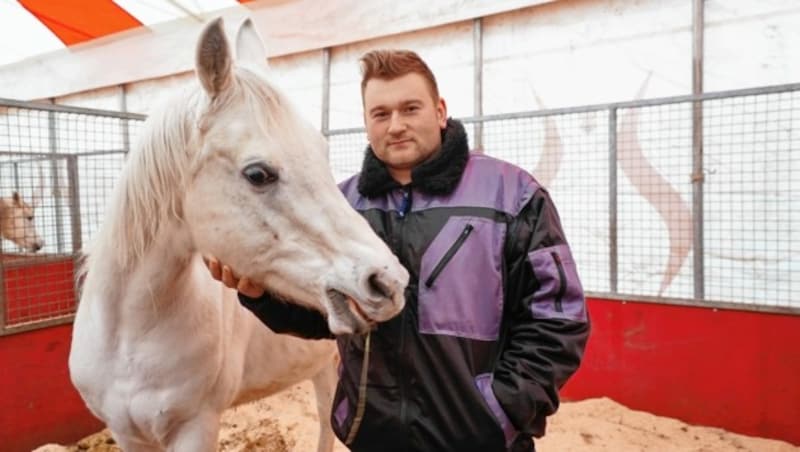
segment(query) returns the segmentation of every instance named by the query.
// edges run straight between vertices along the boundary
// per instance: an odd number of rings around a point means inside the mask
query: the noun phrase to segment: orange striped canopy
[[[222,9],[241,3],[247,3],[253,0],[19,0],[8,2],[0,2],[0,28],[4,25],[2,18],[23,29],[21,35],[17,33],[16,42],[7,42],[2,45],[5,55],[0,60],[0,65],[6,64],[45,52],[90,41],[119,32],[192,15],[199,15],[212,11]],[[10,23],[6,22],[4,28],[8,28]]]

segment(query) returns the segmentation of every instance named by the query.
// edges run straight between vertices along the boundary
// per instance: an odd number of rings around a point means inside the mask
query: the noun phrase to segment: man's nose
[[[389,130],[387,131],[391,134],[396,134],[401,132],[405,130],[405,123],[398,112],[393,112],[390,118]]]

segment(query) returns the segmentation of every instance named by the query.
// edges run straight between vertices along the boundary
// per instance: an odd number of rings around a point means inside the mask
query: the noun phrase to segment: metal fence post
[[[482,19],[477,17],[473,22],[474,74],[474,117],[482,117],[482,96],[483,64]],[[483,121],[478,120],[474,124],[474,140],[473,149],[483,149]]]
[[[131,142],[130,137],[130,129],[129,131],[130,124],[129,120],[125,119],[120,119],[120,122],[122,134],[123,148],[126,152],[126,156],[130,151]],[[127,93],[125,85],[121,85],[120,107],[122,112],[128,112],[127,103]]]
[[[703,101],[695,99],[692,103],[692,179],[693,193],[692,197],[693,221],[693,235],[694,299],[699,300],[705,299],[704,280],[704,192],[703,143],[704,139],[703,128]],[[693,0],[693,61],[692,66],[693,96],[699,96],[703,94],[704,28],[704,0]]]
[[[55,219],[56,225],[57,251],[61,254],[64,250],[64,242],[63,219],[62,204],[59,192],[60,186],[57,161],[54,157],[58,154],[58,142],[55,112],[48,112],[49,135],[49,143],[50,153],[54,156],[50,158],[51,184],[52,184],[51,193],[53,197],[56,218]]]
[[[19,164],[16,162],[14,162],[12,167],[13,167],[14,189],[18,192],[20,191],[19,176]]]
[[[321,127],[321,131],[324,136],[328,137],[330,124],[330,65],[331,67],[330,55],[331,51],[329,47],[322,50],[322,66],[323,74],[322,92]]]
[[[79,175],[76,155],[69,155],[67,158],[67,167],[69,186],[70,208],[71,228],[72,246],[73,254],[77,254],[82,249],[82,233],[80,213],[80,198]]]
[[[618,207],[617,190],[617,108],[609,108],[609,126],[608,130],[609,150],[609,273],[610,293],[618,293],[618,235],[617,226],[618,218],[617,211]]]

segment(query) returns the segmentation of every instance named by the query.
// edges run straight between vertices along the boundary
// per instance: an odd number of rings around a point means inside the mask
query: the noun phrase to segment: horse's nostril
[[[42,247],[42,244],[37,243],[33,245],[33,251],[35,252],[39,251]]]
[[[373,294],[383,298],[392,298],[393,292],[390,287],[385,284],[378,273],[374,273],[368,277],[368,281],[369,289]]]

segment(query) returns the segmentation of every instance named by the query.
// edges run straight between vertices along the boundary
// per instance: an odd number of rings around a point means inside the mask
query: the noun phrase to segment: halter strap
[[[369,360],[371,331],[366,334],[364,357],[361,371],[357,404],[356,413],[348,435],[345,441],[345,445],[350,446],[354,439],[360,427],[364,415],[366,400],[367,378]]]

